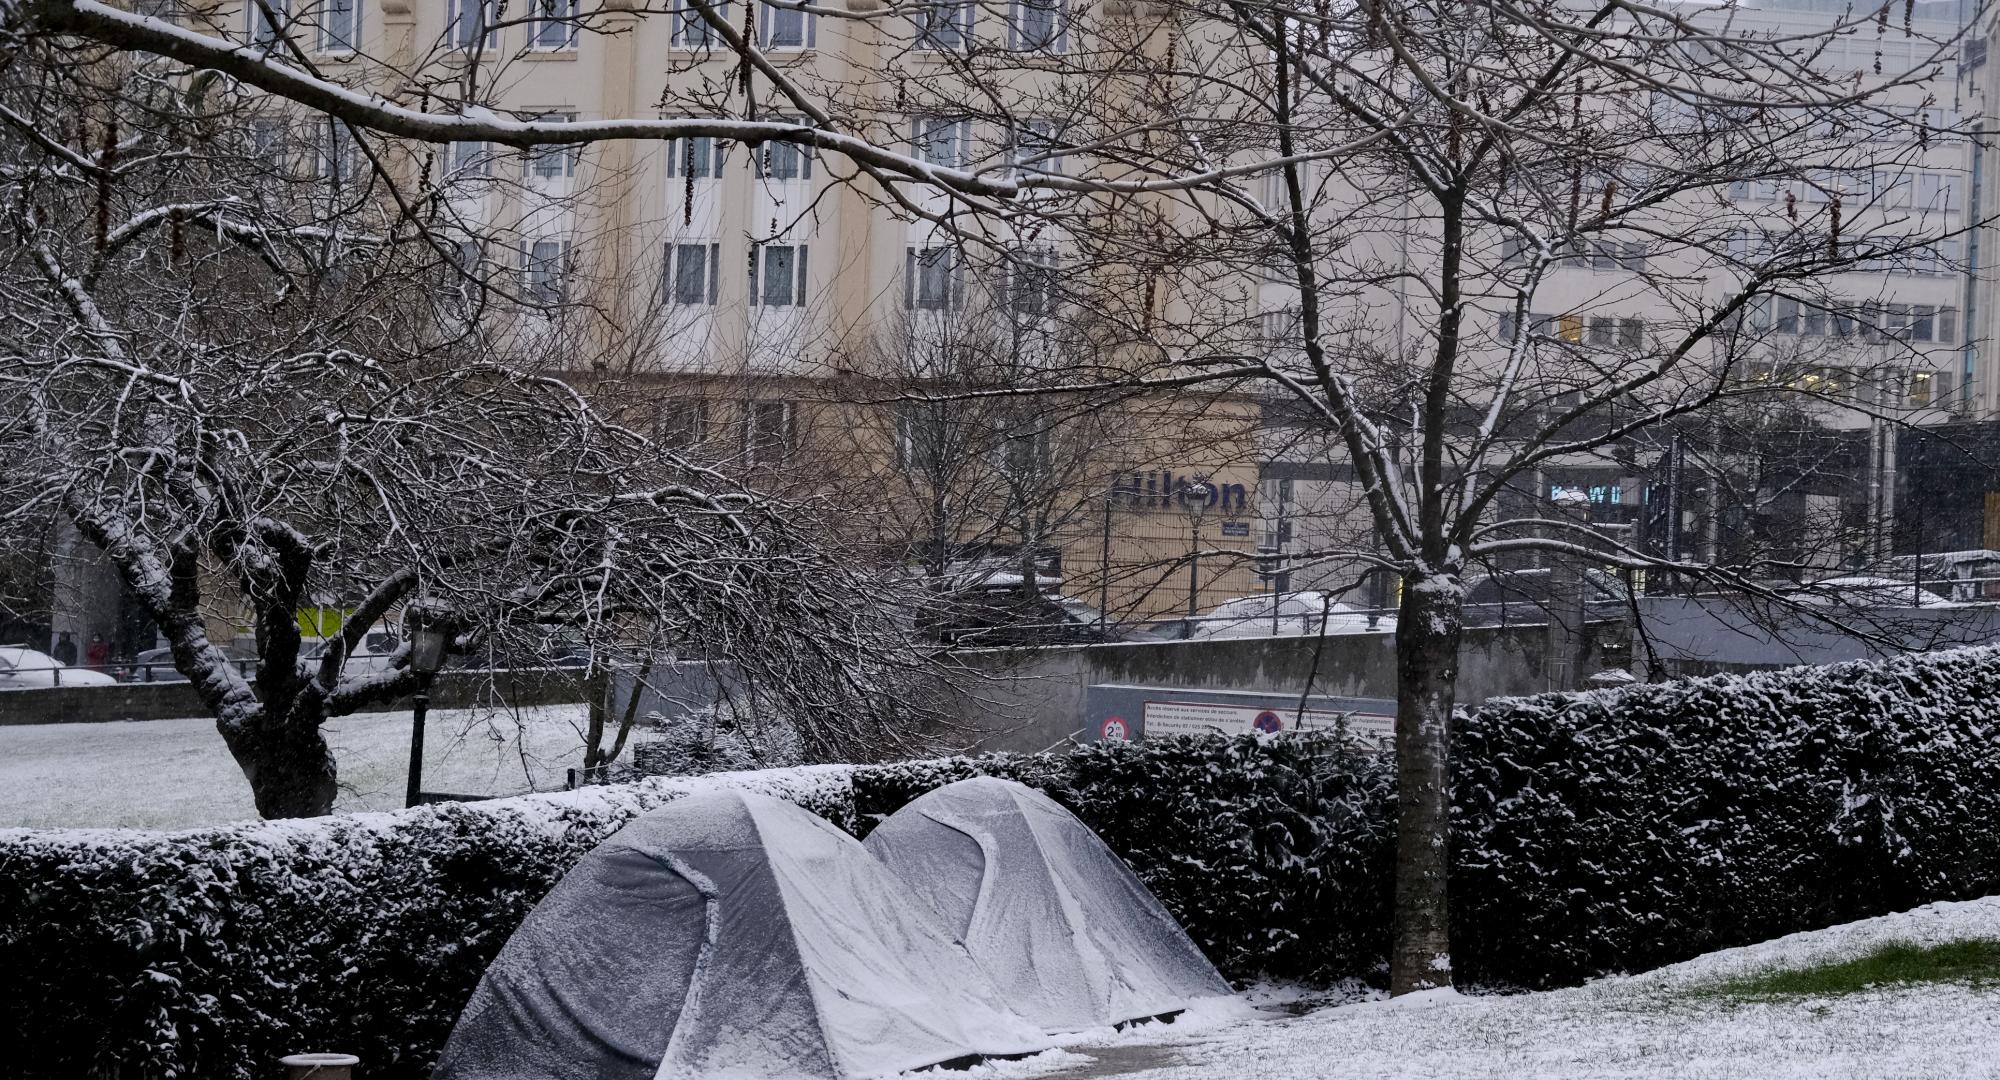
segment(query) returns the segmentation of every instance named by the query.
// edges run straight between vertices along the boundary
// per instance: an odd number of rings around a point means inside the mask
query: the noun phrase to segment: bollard
[[[288,1071],[288,1080],[351,1080],[352,1070],[359,1062],[358,1056],[335,1053],[305,1053],[286,1056],[280,1060]]]

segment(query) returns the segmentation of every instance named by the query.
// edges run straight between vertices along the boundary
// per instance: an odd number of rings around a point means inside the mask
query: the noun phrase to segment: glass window
[[[360,11],[359,0],[323,0],[318,12],[318,49],[323,52],[354,52],[360,39]]]
[[[1010,307],[1017,314],[1034,317],[1044,316],[1054,311],[1057,298],[1057,282],[1054,256],[1048,253],[1023,253],[1010,269],[1008,297]]]
[[[760,147],[755,159],[758,175],[763,178],[778,180],[810,179],[812,157],[810,149],[790,142],[767,142]],[[773,118],[781,122],[798,123],[798,118]]]
[[[669,140],[667,154],[667,176],[675,178],[706,179],[720,177],[724,163],[726,143],[709,137],[691,137]]]
[[[798,7],[782,7],[766,2],[759,14],[759,43],[762,47],[775,49],[794,48],[807,48],[813,46],[817,19]]]
[[[966,122],[942,117],[927,116],[916,118],[912,139],[917,157],[928,164],[947,167],[963,167],[966,162]]]
[[[805,297],[807,247],[803,245],[765,244],[753,249],[750,261],[750,300],[753,305],[786,307],[803,305]]]
[[[918,47],[932,51],[957,51],[963,49],[970,40],[974,7],[971,3],[942,2],[922,8],[916,17]]]
[[[670,295],[673,302],[685,305],[714,305],[718,300],[719,243],[680,243],[668,246]]]
[[[1064,156],[1057,152],[1058,140],[1055,121],[1043,118],[1025,120],[1015,133],[1012,157],[1014,166],[1034,172],[1056,174],[1063,172]]]
[[[927,248],[909,248],[906,252],[906,304],[914,308],[928,310],[957,309],[963,302],[963,273],[957,254],[953,249],[942,247]]]
[[[528,164],[530,175],[539,180],[574,177],[581,152],[580,146],[539,146],[528,151]],[[534,118],[536,122],[559,123],[574,122],[574,113],[545,113]]]
[[[529,23],[529,41],[532,48],[544,50],[573,49],[577,39],[578,0],[529,0],[529,9],[532,13]]]
[[[694,0],[685,0],[675,12],[673,44],[685,47],[710,46],[721,42],[720,32],[703,16]],[[728,21],[729,0],[716,0],[705,5],[719,20]]]
[[[487,143],[483,141],[462,141],[449,144],[447,163],[448,174],[465,177],[490,175],[491,157]]]
[[[1612,317],[1590,317],[1588,325],[1588,342],[1591,346],[1608,348],[1613,344],[1616,334],[1616,321]]]
[[[1066,45],[1066,0],[1012,0],[1010,47],[1016,50],[1031,51],[1061,51]]]
[[[796,448],[796,427],[792,403],[781,401],[761,401],[750,403],[745,412],[745,455],[750,464],[780,462],[790,459]]]
[[[526,297],[533,303],[546,305],[560,303],[564,299],[566,288],[567,241],[552,239],[534,240],[527,253],[525,272]]]
[[[259,45],[272,45],[278,40],[280,29],[289,23],[289,0],[247,0],[246,6],[249,36],[252,42]]]
[[[1644,321],[1638,318],[1622,318],[1619,323],[1620,347],[1630,350],[1641,350],[1644,346]]]
[[[1931,305],[1914,305],[1909,308],[1910,313],[1908,322],[1909,332],[1908,339],[1914,342],[1932,342],[1935,337],[1936,308]]]
[[[492,27],[499,21],[496,8],[498,0],[448,0],[448,40],[453,47],[461,49],[493,48],[498,46],[498,31]]]
[[[707,437],[708,403],[701,398],[667,398],[657,404],[655,419],[655,438],[661,445],[675,449],[686,449],[697,445]]]

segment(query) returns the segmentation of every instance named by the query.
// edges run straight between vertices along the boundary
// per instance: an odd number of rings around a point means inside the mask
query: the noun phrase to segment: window
[[[1936,308],[1931,305],[1912,305],[1909,310],[1910,314],[1908,324],[1909,329],[1908,340],[1915,342],[1930,342],[1935,340]]]
[[[1511,236],[1504,237],[1502,255],[1503,265],[1523,265],[1527,263],[1529,255],[1529,244],[1520,236]]]
[[[528,172],[531,178],[538,180],[550,180],[571,177],[575,175],[581,152],[578,146],[539,146],[528,151]],[[557,123],[567,123],[575,121],[575,113],[544,113],[535,117],[534,122]]]
[[[913,127],[913,147],[918,158],[928,164],[946,167],[962,167],[966,164],[969,126],[967,121],[931,116],[916,118]]]
[[[655,413],[655,439],[664,446],[675,449],[686,449],[696,446],[707,437],[708,405],[705,400],[697,398],[669,398],[658,402]]]
[[[945,437],[946,426],[928,405],[906,404],[897,406],[893,420],[893,446],[897,468],[907,472],[938,462],[950,456]]]
[[[493,28],[498,21],[497,0],[448,0],[448,42],[457,49],[494,48],[498,46],[498,31]]]
[[[1035,252],[1021,254],[1009,269],[1008,292],[1008,305],[1018,315],[1038,317],[1054,312],[1057,298],[1057,281],[1054,255],[1049,253]]]
[[[288,140],[287,121],[278,117],[258,117],[251,120],[248,127],[250,149],[253,155],[267,163],[276,164],[286,151]]]
[[[1772,331],[1777,334],[1790,336],[1799,334],[1799,303],[1795,298],[1778,297],[1774,299]]]
[[[1559,324],[1559,335],[1561,340],[1573,344],[1581,344],[1583,339],[1583,319],[1577,315],[1565,315],[1560,317]]]
[[[777,180],[810,180],[812,173],[812,155],[810,149],[795,143],[773,141],[762,144],[753,158],[758,178]],[[799,123],[798,118],[774,118],[780,122]]]
[[[685,305],[713,305],[717,303],[719,279],[719,243],[678,243],[667,245],[666,257],[670,299],[675,303]]]
[[[480,141],[461,141],[448,144],[447,159],[448,175],[459,177],[485,177],[491,175],[491,156],[487,142]]]
[[[461,271],[467,274],[475,274],[479,272],[485,257],[484,246],[479,240],[467,238],[454,241],[450,255],[454,265]]]
[[[318,13],[317,49],[322,52],[353,52],[360,40],[360,0],[322,0]]]
[[[971,38],[973,7],[971,3],[946,0],[921,9],[916,16],[918,48],[931,51],[957,51],[963,49]]]
[[[352,181],[359,171],[360,154],[353,131],[345,124],[337,120],[328,119],[322,129],[316,155],[316,176],[321,180],[336,184]]]
[[[766,244],[753,247],[749,261],[750,301],[752,305],[771,307],[803,306],[806,294],[807,250],[805,245]]]
[[[711,46],[721,42],[721,34],[702,14],[700,9],[705,6],[718,20],[727,21],[729,4],[727,0],[716,0],[710,3],[702,3],[698,0],[685,0],[674,12],[672,43],[676,46],[690,48]]]
[[[963,305],[964,281],[963,267],[956,251],[945,247],[919,248],[906,248],[905,302],[911,308],[930,310],[956,310]]]
[[[709,137],[692,137],[669,140],[667,148],[667,175],[672,178],[710,179],[720,177],[725,159],[727,142]]]
[[[747,463],[752,464],[783,462],[793,456],[796,448],[796,422],[792,403],[781,401],[750,402],[745,412],[744,450]]]
[[[1630,317],[1619,320],[1619,344],[1621,348],[1636,351],[1644,348],[1644,322],[1641,318]]]
[[[1009,48],[1020,51],[1039,51],[1060,52],[1066,47],[1066,0],[1012,0],[1009,41]]]
[[[246,5],[249,38],[253,44],[268,46],[275,44],[280,39],[280,31],[290,23],[289,0],[247,0]]]
[[[577,19],[579,12],[579,0],[530,0],[529,7],[531,14],[528,24],[530,48],[541,50],[558,50],[574,48],[577,40]]]
[[[1058,174],[1063,173],[1064,157],[1057,150],[1058,144],[1055,121],[1043,118],[1025,120],[1014,133],[1011,160],[1015,168],[1037,173]]]
[[[565,299],[569,242],[562,240],[544,239],[534,241],[527,250],[524,265],[525,290],[527,299],[534,304],[551,305],[560,303]]]
[[[1608,348],[1612,346],[1616,336],[1616,320],[1610,317],[1594,316],[1588,320],[1588,344],[1594,347]]]
[[[757,27],[760,47],[771,49],[808,48],[815,46],[816,16],[810,15],[799,7],[781,7],[765,1],[759,14]]]

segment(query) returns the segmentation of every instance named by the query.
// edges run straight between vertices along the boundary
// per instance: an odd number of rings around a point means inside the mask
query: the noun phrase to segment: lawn
[[[250,790],[208,718],[135,722],[0,726],[0,826],[182,828],[256,818]],[[581,764],[584,706],[567,705],[520,709],[495,708],[432,710],[427,723],[424,790],[499,796],[563,787],[567,769]],[[345,716],[326,725],[342,783],[337,812],[399,808],[404,800],[411,719],[408,711]]]
[[[1930,907],[1713,954],[1643,975],[1609,979],[1574,989],[1510,996],[1470,996],[1445,991],[1322,1009],[1300,1017],[1249,1021],[1218,1016],[1080,1038],[1060,1052],[977,1068],[969,1076],[1053,1080],[1123,1077],[1164,1080],[1631,1080],[1967,1080],[2000,1076],[2000,989],[1991,966],[2000,934],[2000,897]],[[1731,987],[1763,995],[1717,993]]]

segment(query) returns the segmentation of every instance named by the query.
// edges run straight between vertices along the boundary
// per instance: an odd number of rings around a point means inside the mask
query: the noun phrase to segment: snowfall
[[[135,722],[0,726],[0,826],[175,829],[257,819],[249,784],[223,746],[212,719],[191,718]],[[478,795],[506,795],[562,789],[569,768],[581,766],[585,709],[577,705],[524,708],[433,709],[427,716],[423,786],[426,791]],[[338,766],[340,789],[335,812],[393,809],[404,804],[411,723],[409,712],[381,712],[338,717],[324,726]]]
[[[1130,1077],[1148,1080],[1503,1080],[1952,1080],[2000,1077],[2000,986],[1924,985],[1791,1000],[1747,1001],[1700,995],[1703,987],[1745,974],[1842,962],[1893,942],[1919,945],[2000,937],[2000,896],[1966,902],[1948,903],[1716,953],[1638,976],[1606,979],[1575,989],[1509,996],[1474,996],[1445,991],[1326,1007],[1301,1016],[1248,1019],[1227,1009],[1196,1010],[1180,1021],[1079,1037],[1064,1048],[1019,1061],[985,1064],[963,1075],[980,1080],[1080,1080],[1087,1077]]]

